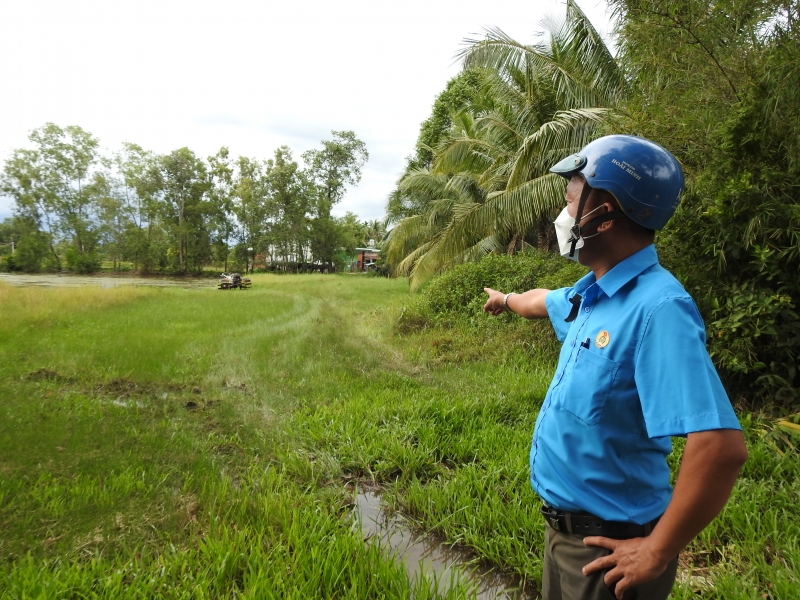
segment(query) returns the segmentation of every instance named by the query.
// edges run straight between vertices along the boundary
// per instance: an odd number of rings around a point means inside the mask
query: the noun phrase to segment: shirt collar
[[[577,281],[573,287],[576,292],[583,295],[588,288],[596,282],[595,276],[593,272],[589,271],[586,275]]]
[[[658,259],[655,246],[651,244],[628,257],[616,265],[599,280],[597,284],[609,298],[626,284],[645,270],[654,265],[658,264]],[[593,283],[594,281],[594,276],[591,272]],[[587,277],[584,277],[579,283],[583,281]]]

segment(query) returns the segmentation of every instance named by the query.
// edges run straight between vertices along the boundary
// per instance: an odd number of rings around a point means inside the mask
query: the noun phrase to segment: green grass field
[[[470,589],[457,585],[440,592],[434,578],[423,575],[411,582],[403,568],[363,540],[351,517],[355,483],[381,486],[386,501],[422,529],[469,548],[499,569],[519,575],[534,591],[540,581],[543,527],[528,479],[527,455],[533,424],[555,363],[551,353],[504,335],[503,322],[492,328],[432,329],[400,334],[394,325],[409,297],[405,281],[351,276],[255,276],[251,291],[125,288],[36,289],[0,287],[0,596],[12,598],[222,598],[397,598],[470,597]],[[762,423],[756,416],[743,415],[751,455],[726,511],[686,550],[673,598],[800,598],[800,468],[796,454],[782,457],[758,438]]]

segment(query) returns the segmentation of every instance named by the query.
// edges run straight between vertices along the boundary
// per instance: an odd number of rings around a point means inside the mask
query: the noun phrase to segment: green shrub
[[[13,271],[20,271],[33,273],[41,270],[43,262],[48,253],[47,237],[43,232],[39,231],[36,222],[26,217],[15,216],[0,223],[0,254],[5,255],[0,258],[0,270]]]
[[[760,106],[768,100],[763,90],[756,90],[720,127],[721,147],[707,167],[693,175],[691,187],[678,214],[663,238],[666,261],[696,300],[706,321],[710,353],[730,393],[747,399],[756,405],[775,402],[791,405],[797,400],[799,382],[797,363],[800,352],[800,318],[797,307],[800,285],[797,275],[798,241],[800,214],[796,198],[800,179],[800,164],[793,165],[785,149],[790,141],[770,132],[769,123],[759,114]]]
[[[21,271],[31,273],[35,273],[41,270],[42,263],[47,253],[47,247],[46,243],[41,235],[37,233],[33,233],[23,238],[19,241],[15,254],[6,256],[7,267],[9,271]]]
[[[514,256],[502,255],[490,255],[477,262],[460,265],[432,280],[404,306],[394,326],[395,332],[402,335],[411,335],[430,330],[419,337],[418,352],[436,363],[491,362],[524,364],[526,369],[536,365],[555,364],[560,347],[549,320],[527,320],[508,312],[495,318],[482,310],[487,298],[483,288],[487,287],[506,292],[522,292],[539,287],[553,289],[572,285],[587,272],[584,267],[552,254],[531,251]]]
[[[587,272],[586,268],[556,255],[535,251],[531,251],[513,256],[505,255],[489,255],[478,262],[459,265],[431,281],[422,291],[424,303],[432,316],[458,315],[469,317],[481,312],[488,296],[483,290],[487,287],[506,292],[522,292],[536,288],[554,289],[571,285]]]
[[[587,272],[584,267],[552,254],[534,251],[513,255],[489,255],[474,263],[466,263],[453,268],[427,283],[420,293],[403,308],[395,326],[397,332],[403,334],[431,327],[447,327],[466,326],[474,331],[503,330],[508,333],[508,323],[517,318],[509,313],[494,319],[482,310],[487,298],[484,288],[488,287],[505,292],[522,292],[536,288],[555,289],[572,285]],[[526,321],[524,327],[531,331],[540,329]]]
[[[67,265],[70,270],[79,273],[92,273],[100,270],[102,261],[100,256],[95,252],[81,252],[72,245],[65,251],[65,260]]]

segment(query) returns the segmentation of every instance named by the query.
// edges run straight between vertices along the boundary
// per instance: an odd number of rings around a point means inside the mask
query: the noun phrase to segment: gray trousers
[[[558,532],[548,525],[546,529],[542,590],[542,600],[616,600],[614,594],[606,586],[603,580],[606,571],[599,571],[585,577],[580,570],[587,564],[598,558],[608,555],[611,551],[601,547],[585,546],[583,542],[584,535]],[[654,580],[626,591],[623,600],[665,600],[671,592],[675,579],[678,561],[677,555],[668,565],[664,573]]]

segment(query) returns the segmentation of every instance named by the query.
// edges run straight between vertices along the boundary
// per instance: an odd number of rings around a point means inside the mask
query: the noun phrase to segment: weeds
[[[541,573],[543,526],[528,478],[527,456],[533,424],[555,363],[548,332],[521,320],[502,322],[479,315],[442,324],[421,313],[428,325],[399,332],[394,324],[408,300],[405,283],[378,278],[256,275],[248,293],[225,295],[214,290],[110,289],[28,290],[0,286],[0,526],[0,595],[19,598],[104,597],[402,598],[469,597],[467,585],[440,589],[432,574],[413,580],[374,544],[365,544],[351,524],[352,484],[363,480],[384,490],[384,499],[418,527],[470,549],[478,556],[535,588]],[[800,568],[798,466],[795,456],[781,456],[760,436],[767,420],[743,414],[750,457],[726,510],[684,552],[674,598],[796,598]],[[676,469],[683,443],[677,442],[669,464]]]

